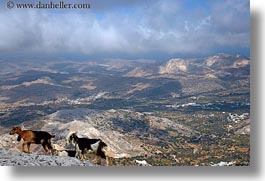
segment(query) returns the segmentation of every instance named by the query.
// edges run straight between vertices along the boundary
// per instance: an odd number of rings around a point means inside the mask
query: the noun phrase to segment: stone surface
[[[47,155],[30,154],[17,152],[13,152],[7,151],[3,149],[0,149],[0,165],[3,166],[97,166],[89,161],[81,161],[76,158],[68,157],[63,157]]]

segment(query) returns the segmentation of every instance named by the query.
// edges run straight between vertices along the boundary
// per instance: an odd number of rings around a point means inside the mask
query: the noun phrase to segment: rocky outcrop
[[[249,65],[249,60],[246,58],[242,56],[238,55],[230,55],[221,53],[214,56],[210,57],[205,60],[205,64],[209,67],[217,69],[232,68],[238,68],[243,67]]]
[[[186,73],[211,76],[211,78],[216,76],[212,73],[217,73],[217,72],[225,74],[234,73],[236,69],[238,74],[238,71],[242,73],[244,73],[248,69],[250,64],[250,60],[248,58],[238,55],[230,55],[221,53],[207,58],[187,59],[181,59],[179,58],[175,59],[171,59],[164,64],[165,65],[160,66],[160,70],[159,73],[162,74],[181,74]]]
[[[187,72],[188,70],[188,68],[184,59],[173,59],[169,60],[165,66],[161,66],[160,68],[160,72],[158,73],[163,74],[173,74],[183,72]]]
[[[0,149],[0,165],[3,166],[97,166],[89,161],[81,161],[76,158],[68,157],[63,157],[47,155],[30,154],[17,152],[13,152],[2,149]]]

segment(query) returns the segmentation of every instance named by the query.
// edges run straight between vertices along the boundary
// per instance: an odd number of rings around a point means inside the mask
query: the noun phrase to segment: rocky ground
[[[80,160],[76,158],[66,157],[62,157],[47,155],[30,154],[17,152],[13,152],[7,151],[3,149],[0,149],[0,165],[3,166],[96,166],[96,165],[88,161],[80,161]]]

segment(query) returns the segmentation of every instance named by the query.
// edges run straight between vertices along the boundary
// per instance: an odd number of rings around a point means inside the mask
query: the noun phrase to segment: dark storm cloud
[[[107,1],[96,0],[86,1],[72,1],[65,2],[87,2],[91,3],[91,10],[20,10],[14,9],[12,10],[2,9],[0,13],[0,52],[7,54],[15,54],[20,52],[50,54],[61,52],[73,53],[89,55],[95,55],[99,54],[108,56],[115,55],[126,55],[130,57],[136,56],[145,58],[154,54],[172,55],[177,54],[187,55],[194,54],[210,54],[216,52],[222,52],[230,49],[238,53],[246,54],[245,50],[249,48],[249,2],[240,0],[228,1],[196,1],[196,4],[189,0],[185,1],[165,0],[147,1],[138,0],[120,1],[111,0]]]

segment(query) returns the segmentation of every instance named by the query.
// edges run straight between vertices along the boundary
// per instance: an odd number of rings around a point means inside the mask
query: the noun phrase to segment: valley
[[[82,136],[93,138],[100,138],[108,144],[112,165],[138,165],[135,160],[146,160],[149,165],[194,166],[209,166],[223,162],[231,162],[235,165],[245,166],[250,164],[250,59],[239,55],[218,54],[210,57],[186,59],[175,58],[164,62],[152,60],[133,60],[111,59],[80,61],[61,60],[57,61],[39,61],[35,60],[11,61],[0,61],[1,70],[0,75],[0,123],[1,131],[0,148],[13,151],[18,151],[20,146],[8,133],[11,127],[16,125],[23,126],[28,129],[39,129],[55,133],[56,137],[53,143],[59,147],[66,148],[66,137],[69,131],[77,131]],[[41,153],[41,149],[36,148],[36,151]]]

